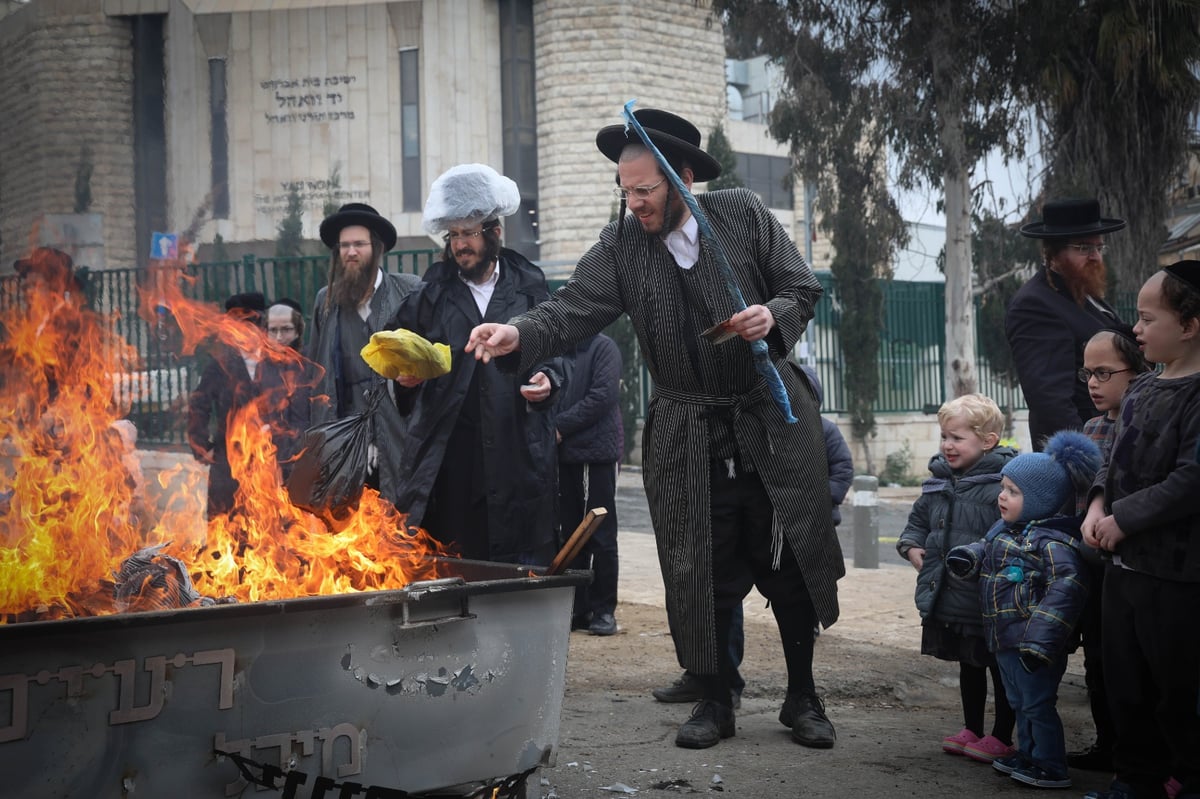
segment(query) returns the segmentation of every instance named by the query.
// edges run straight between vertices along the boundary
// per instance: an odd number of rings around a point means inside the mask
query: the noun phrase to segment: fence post
[[[854,553],[854,568],[879,568],[878,543],[878,478],[870,475],[860,475],[854,477],[852,485],[853,495]]]

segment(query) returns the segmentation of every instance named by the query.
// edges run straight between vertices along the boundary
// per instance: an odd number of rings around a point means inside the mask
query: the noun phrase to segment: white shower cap
[[[452,167],[436,179],[432,185],[424,208],[423,229],[432,236],[445,231],[453,224],[474,225],[492,218],[508,216],[517,211],[520,205],[520,193],[515,182],[483,164],[463,164]]]

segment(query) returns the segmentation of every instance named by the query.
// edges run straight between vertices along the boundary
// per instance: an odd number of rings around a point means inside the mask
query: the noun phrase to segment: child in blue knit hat
[[[947,568],[959,579],[977,577],[989,645],[996,657],[1008,699],[1017,716],[1017,754],[995,759],[992,767],[1022,783],[1041,788],[1070,787],[1063,727],[1056,706],[1058,686],[1066,668],[1070,635],[1084,608],[1088,593],[1088,571],[1080,551],[1079,517],[1062,513],[1064,507],[1074,509],[1076,494],[1092,482],[1101,464],[1100,450],[1088,436],[1075,431],[1061,431],[1049,439],[1044,452],[1019,455],[1003,467],[998,502],[1001,518],[978,543],[953,548],[947,556]]]

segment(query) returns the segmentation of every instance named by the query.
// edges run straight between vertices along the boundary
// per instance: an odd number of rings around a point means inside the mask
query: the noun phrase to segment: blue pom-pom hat
[[[1102,457],[1098,446],[1085,434],[1071,430],[1064,430],[1053,435],[1048,441],[1044,451],[1021,454],[1007,463],[1002,470],[1002,476],[1007,477],[1020,489],[1023,497],[1023,506],[1019,521],[1024,522],[1046,519],[1059,514],[1076,493],[1084,491],[1091,483],[1101,465]]]

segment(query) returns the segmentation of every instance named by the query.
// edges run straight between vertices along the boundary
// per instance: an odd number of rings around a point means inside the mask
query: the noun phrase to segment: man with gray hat
[[[369,390],[388,390],[389,382],[378,376],[359,354],[373,333],[390,328],[385,323],[395,314],[402,300],[421,283],[416,275],[384,273],[383,256],[396,245],[397,233],[392,223],[367,204],[349,203],[321,222],[319,231],[322,242],[331,249],[329,281],[317,294],[311,323],[312,335],[305,355],[325,371],[313,391],[312,426],[360,413],[368,407],[367,396]],[[384,498],[395,503],[399,491],[400,447],[405,423],[391,400],[377,403],[374,428],[376,442],[370,449],[367,485],[377,489]]]
[[[445,248],[442,260],[429,269],[419,290],[408,296],[387,327],[405,328],[452,349],[451,372],[431,380],[403,377],[397,381],[397,404],[408,419],[399,509],[443,543],[453,545],[465,558],[544,565],[554,558],[556,464],[555,424],[551,410],[556,389],[563,383],[561,362],[537,363],[518,373],[479,363],[462,352],[472,328],[485,321],[504,321],[548,299],[548,288],[542,271],[518,253],[502,246],[500,219],[517,211],[520,200],[517,184],[484,164],[455,165],[434,182],[425,206],[423,226],[432,236],[442,232]]]
[[[472,331],[468,349],[485,362],[516,354],[520,370],[602,330],[623,313],[629,316],[655,383],[644,434],[644,478],[667,596],[667,608],[680,665],[698,677],[702,697],[675,736],[679,747],[706,748],[736,734],[732,697],[734,670],[729,651],[733,612],[754,585],[772,603],[789,672],[787,692],[779,718],[801,745],[826,749],[835,745],[835,733],[817,694],[812,671],[814,625],[831,626],[838,614],[836,582],[846,570],[832,522],[824,439],[814,392],[800,373],[783,361],[812,317],[821,286],[777,220],[756,195],[743,189],[708,192],[695,197],[724,252],[747,306],[738,312],[717,262],[714,247],[653,152],[621,124],[601,128],[596,138],[597,149],[617,165],[617,193],[623,209],[579,262],[571,279],[548,301],[506,324],[484,324]],[[720,164],[700,147],[700,131],[688,121],[666,111],[643,109],[634,114],[684,188],[720,176]],[[764,339],[784,385],[797,423],[787,422],[754,364],[750,343]],[[733,332],[732,338],[703,335],[714,328]]]

